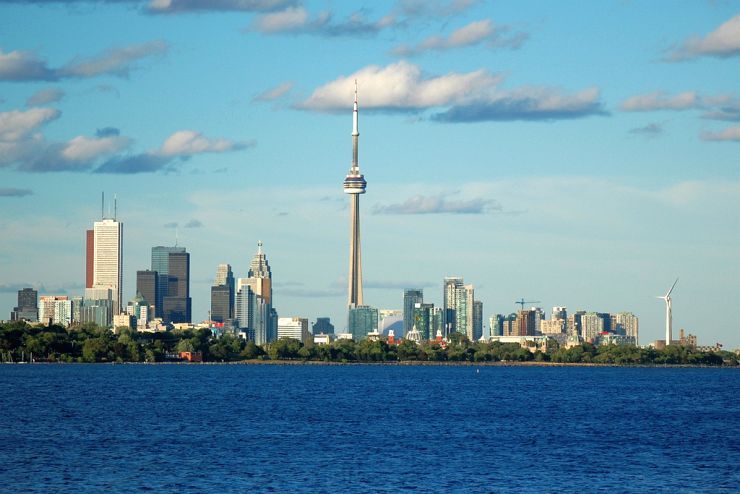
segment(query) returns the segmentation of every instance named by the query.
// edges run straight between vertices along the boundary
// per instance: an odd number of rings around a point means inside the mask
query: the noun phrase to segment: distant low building
[[[312,334],[316,335],[320,334],[333,335],[335,330],[334,326],[331,322],[329,317],[318,317],[316,321],[312,326]]]
[[[323,344],[327,345],[331,343],[331,336],[328,334],[314,334],[313,337],[313,341],[315,345]]]
[[[277,333],[278,339],[287,338],[291,338],[296,339],[304,343],[309,342],[310,334],[308,330],[308,319],[297,317],[279,317],[278,322]]]
[[[520,347],[528,350],[533,353],[539,350],[543,353],[547,351],[549,346],[551,343],[551,339],[546,336],[539,336],[526,335],[522,336],[491,336],[488,341],[491,342],[497,341],[503,343],[516,343],[520,345]]]

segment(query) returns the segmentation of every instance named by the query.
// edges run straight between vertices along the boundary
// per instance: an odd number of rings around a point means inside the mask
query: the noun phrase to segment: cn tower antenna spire
[[[358,90],[357,81],[355,78],[354,85],[355,83],[354,97],[353,120],[353,129],[352,136],[359,136],[358,125]]]
[[[358,97],[357,80],[355,80],[355,87],[353,111],[352,150],[352,163],[344,182],[344,192],[350,195],[350,246],[348,300],[348,304],[350,308],[363,305],[362,274],[361,259],[360,230],[359,195],[365,193],[366,181],[360,171],[358,156],[359,133],[358,126]]]

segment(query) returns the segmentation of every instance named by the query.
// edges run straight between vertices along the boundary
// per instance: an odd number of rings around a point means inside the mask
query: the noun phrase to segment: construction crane
[[[524,310],[524,305],[527,304],[542,303],[539,301],[525,301],[523,297],[521,300],[513,302],[516,304],[520,304],[521,306],[521,310]]]

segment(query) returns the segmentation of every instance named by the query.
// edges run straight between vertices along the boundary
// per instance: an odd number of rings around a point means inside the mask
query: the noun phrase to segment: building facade
[[[412,331],[411,330],[415,322],[415,314],[414,314],[416,305],[423,303],[423,289],[405,289],[403,296],[403,326],[404,332]]]
[[[308,330],[308,319],[297,317],[283,317],[278,318],[277,335],[277,339],[288,338],[296,339],[304,343],[308,342],[311,336]]]
[[[378,326],[378,311],[376,308],[364,305],[354,307],[350,307],[348,318],[348,332],[351,334],[354,341],[360,341],[366,338],[369,333],[377,332]]]
[[[166,323],[188,323],[192,322],[192,301],[189,290],[190,258],[190,254],[185,251],[181,252],[168,252],[168,275],[167,295],[163,297],[163,318]]]
[[[114,313],[120,313],[122,304],[123,260],[123,224],[113,219],[106,218],[95,222],[93,227],[94,237],[93,278],[92,288],[109,288],[112,292],[112,300]]]
[[[17,292],[17,302],[18,304],[11,313],[11,321],[21,321],[36,322],[39,320],[38,307],[38,292],[31,288],[23,288]]]

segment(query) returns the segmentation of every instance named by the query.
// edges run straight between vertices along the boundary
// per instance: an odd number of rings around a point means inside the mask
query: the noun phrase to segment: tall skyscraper
[[[147,304],[149,308],[148,314],[150,319],[154,316],[159,317],[162,315],[156,313],[157,288],[158,286],[158,272],[150,270],[141,270],[137,272],[137,278],[136,287],[137,293],[140,293]]]
[[[483,308],[482,301],[475,300],[473,303],[473,318],[472,320],[473,336],[472,340],[477,341],[483,336]]]
[[[86,230],[86,279],[85,288],[92,288],[94,280],[94,256],[95,252],[94,245],[94,230]]]
[[[34,322],[38,321],[38,292],[31,288],[24,288],[17,293],[18,306],[11,312],[11,320],[15,321],[26,320],[24,321]]]
[[[459,277],[444,277],[443,302],[443,334],[445,337],[457,330],[456,325],[457,290],[464,286],[463,278]]]
[[[364,305],[349,307],[348,326],[348,331],[352,334],[353,340],[357,342],[366,338],[369,333],[377,331],[378,327],[378,309]]]
[[[403,308],[403,313],[404,333],[412,330],[414,323],[414,309],[416,305],[423,303],[423,289],[404,289]],[[422,330],[417,327],[420,331]]]
[[[168,282],[167,295],[163,297],[163,312],[165,322],[179,323],[192,322],[192,300],[189,293],[190,254],[186,252],[168,252]]]
[[[259,240],[258,250],[251,262],[247,278],[238,278],[237,283],[237,291],[235,309],[237,322],[240,328],[245,329],[252,339],[258,344],[263,344],[277,339],[277,314],[273,307],[271,269],[262,248],[263,244]]]
[[[359,195],[365,193],[366,181],[360,171],[358,160],[358,143],[359,137],[358,120],[357,83],[355,80],[355,93],[353,113],[353,129],[352,136],[353,152],[351,168],[344,181],[344,192],[350,195],[350,238],[348,304],[350,308],[363,305],[361,254],[360,229]]]
[[[216,277],[214,283],[211,289],[211,321],[222,323],[226,321],[234,318],[235,281],[230,264],[220,264],[217,269]]]
[[[114,219],[107,218],[94,222],[93,231],[94,252],[93,261],[93,281],[92,288],[110,288],[112,291],[114,315],[120,313],[122,300],[123,259],[122,244],[123,238],[122,234],[123,224]]]
[[[148,301],[155,305],[155,317],[159,317],[164,318],[163,303],[164,297],[168,295],[168,290],[170,282],[169,275],[169,253],[183,253],[187,250],[183,247],[175,246],[171,247],[161,246],[157,246],[151,248],[151,270],[156,271],[158,275],[157,282],[157,288],[154,301]]]
[[[429,303],[417,302],[414,307],[413,314],[413,319],[412,326],[408,328],[407,332],[411,331],[414,327],[420,333],[422,340],[426,340],[433,339],[436,335],[436,331],[440,325],[441,321],[437,321],[439,311],[435,310],[434,304]]]
[[[272,304],[272,280],[270,267],[262,248],[263,244],[261,240],[258,243],[258,251],[253,258],[250,264],[250,268],[248,272],[248,279],[255,280],[259,280],[253,283],[252,288],[256,294],[264,299],[266,303]]]
[[[231,265],[229,264],[219,264],[217,268],[216,277],[215,276],[214,286],[229,285],[234,286],[234,278]]]
[[[464,334],[471,340],[475,339],[474,322],[474,288],[472,284],[465,285],[462,277],[445,277],[444,282],[443,303],[444,331],[445,337],[454,332],[459,332]]]

